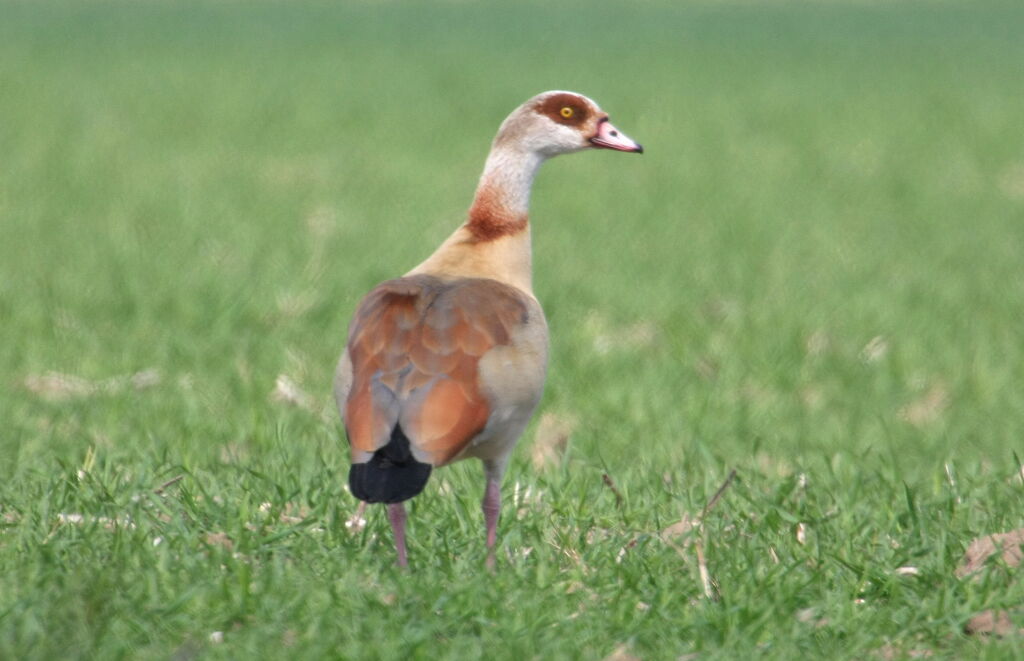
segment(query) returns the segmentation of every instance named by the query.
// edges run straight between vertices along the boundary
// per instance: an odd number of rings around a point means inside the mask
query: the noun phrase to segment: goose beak
[[[591,144],[599,148],[604,148],[628,152],[643,153],[643,147],[614,127],[606,116],[605,118],[599,120],[597,134],[589,139]]]

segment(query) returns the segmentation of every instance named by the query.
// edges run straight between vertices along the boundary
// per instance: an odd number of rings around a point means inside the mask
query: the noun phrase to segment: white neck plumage
[[[546,159],[535,151],[524,152],[504,145],[496,145],[488,156],[479,182],[470,216],[470,222],[482,213],[490,213],[496,222],[524,220],[528,217],[530,197],[533,181],[540,166]]]

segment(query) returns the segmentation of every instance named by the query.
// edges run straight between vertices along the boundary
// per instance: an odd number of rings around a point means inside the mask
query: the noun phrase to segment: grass
[[[967,636],[963,624],[979,610],[1020,606],[1024,585],[998,566],[973,581],[953,576],[965,548],[978,535],[1024,527],[1020,472],[1024,360],[1024,134],[1021,130],[1024,10],[1012,3],[664,3],[616,4],[327,3],[5,2],[0,13],[0,658],[607,658],[1012,658],[1024,655],[1022,639]],[[462,219],[496,124],[520,101],[549,87],[575,89],[595,97],[648,152],[641,158],[605,153],[566,157],[546,165],[534,193],[535,285],[552,328],[553,358],[541,413],[573,429],[566,455],[541,469],[529,461],[538,425],[529,427],[506,479],[498,572],[484,572],[480,467],[468,462],[442,471],[411,507],[410,573],[396,571],[386,519],[375,510],[359,533],[344,525],[356,505],[344,486],[348,454],[330,399],[330,378],[353,306],[369,287],[416,264]],[[659,531],[701,510],[732,468],[738,475],[696,533],[664,541]],[[270,398],[280,374],[308,395],[295,407]],[[696,551],[699,540],[716,599],[706,598]]]

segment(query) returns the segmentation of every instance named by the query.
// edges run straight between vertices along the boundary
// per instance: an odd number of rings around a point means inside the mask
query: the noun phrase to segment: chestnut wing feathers
[[[491,408],[480,386],[478,362],[493,347],[510,344],[514,330],[528,322],[529,311],[521,293],[511,287],[489,279],[462,279],[446,282],[433,276],[417,275],[384,282],[369,293],[358,308],[349,334],[348,351],[352,366],[352,381],[344,409],[346,428],[353,450],[371,454],[388,443],[396,426],[400,426],[418,459],[436,466],[449,462],[486,426]]]

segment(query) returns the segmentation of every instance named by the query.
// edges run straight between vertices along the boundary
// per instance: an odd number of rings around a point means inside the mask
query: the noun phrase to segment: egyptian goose
[[[482,459],[487,480],[482,506],[486,526],[487,564],[493,567],[501,481],[512,449],[541,398],[546,371],[549,336],[545,318],[531,287],[531,243],[527,212],[532,183],[539,166],[548,158],[593,147],[641,153],[642,147],[615,128],[595,102],[579,94],[550,90],[532,98],[508,115],[496,135],[466,221],[430,257],[402,277],[379,284],[360,302],[349,328],[348,341],[335,373],[335,396],[351,447],[350,491],[364,503],[385,503],[394,535],[398,565],[407,566],[404,502],[422,491],[433,469],[471,456]]]

